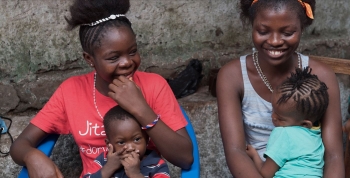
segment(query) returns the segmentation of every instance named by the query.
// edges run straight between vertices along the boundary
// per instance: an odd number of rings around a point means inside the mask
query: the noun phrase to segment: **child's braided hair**
[[[304,70],[297,68],[295,73],[292,73],[291,76],[278,87],[278,91],[281,97],[278,99],[277,104],[285,103],[292,98],[296,103],[296,107],[297,111],[307,119],[313,122],[317,121],[322,118],[327,109],[329,101],[329,98],[327,90],[328,89],[325,83],[320,81],[317,76],[311,73],[312,69],[307,66]]]

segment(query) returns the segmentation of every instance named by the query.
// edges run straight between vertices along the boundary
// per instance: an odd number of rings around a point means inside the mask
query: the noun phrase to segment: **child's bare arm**
[[[263,163],[261,168],[260,169],[258,168],[260,172],[264,178],[272,178],[279,169],[280,168],[271,158],[267,157],[265,162]]]
[[[258,154],[258,153],[251,145],[247,145],[247,149],[246,151],[248,155],[253,161],[255,165],[259,171],[261,175],[265,178],[272,178],[279,169],[280,168],[271,158],[267,157],[265,162],[263,162]]]
[[[257,169],[260,170],[263,164],[263,162],[260,157],[258,153],[251,145],[247,145],[247,147],[246,152],[248,156],[252,159]]]
[[[114,173],[116,171],[122,166],[121,161],[121,156],[126,149],[126,148],[123,149],[117,152],[113,152],[113,146],[110,144],[108,144],[107,162],[102,168],[101,171],[101,176],[102,178],[106,178],[111,177]]]

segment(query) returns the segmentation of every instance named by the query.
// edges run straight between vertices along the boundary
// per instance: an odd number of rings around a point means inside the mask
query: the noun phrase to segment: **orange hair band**
[[[309,19],[314,19],[312,9],[310,5],[310,4],[303,2],[301,1],[303,0],[298,0],[305,10],[306,12],[307,17],[311,18]],[[253,0],[253,3],[252,1],[251,6],[257,2],[259,1],[257,0]]]
[[[258,1],[259,0],[253,0],[253,3],[252,1],[251,6]]]
[[[305,10],[306,11],[306,15],[311,19],[314,19],[312,9],[310,5],[310,4],[303,2],[300,0],[298,0],[301,4]]]

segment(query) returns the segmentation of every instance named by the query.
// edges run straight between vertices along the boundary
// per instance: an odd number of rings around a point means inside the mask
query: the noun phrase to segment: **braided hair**
[[[268,9],[278,10],[284,7],[288,7],[288,11],[289,10],[297,14],[297,15],[300,20],[301,25],[302,29],[312,24],[313,20],[307,17],[304,9],[298,0],[259,0],[255,3],[252,5],[253,0],[240,0],[240,8],[241,10],[240,17],[243,23],[246,24],[249,22],[252,24],[255,18],[259,11],[265,10]],[[315,13],[315,4],[316,4],[315,0],[301,0],[304,2],[310,4],[310,5],[314,15]]]
[[[71,30],[79,26],[80,26],[79,33],[80,40],[83,50],[93,56],[94,56],[93,50],[97,47],[99,47],[101,38],[103,37],[103,34],[107,32],[108,28],[114,27],[118,28],[123,26],[128,27],[134,34],[134,32],[131,26],[131,22],[125,17],[121,16],[113,20],[109,20],[94,26],[88,26],[82,24],[89,24],[110,16],[114,14],[126,14],[130,8],[130,4],[129,0],[75,0],[69,9],[71,16],[70,18],[65,17],[68,24],[66,29]]]
[[[320,81],[317,76],[311,73],[311,68],[307,67],[302,70],[298,68],[296,69],[295,73],[291,73],[291,76],[278,87],[279,96],[282,96],[278,99],[277,104],[285,103],[292,98],[296,103],[295,105],[297,110],[300,114],[304,116],[304,119],[307,119],[313,122],[318,121],[322,118],[327,109],[329,101],[329,98],[327,90],[328,89],[325,83]]]

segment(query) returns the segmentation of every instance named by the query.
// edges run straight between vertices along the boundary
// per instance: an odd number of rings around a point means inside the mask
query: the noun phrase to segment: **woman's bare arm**
[[[13,160],[18,164],[27,167],[28,171],[30,177],[52,177],[54,178],[59,177],[63,177],[61,173],[51,159],[41,152],[36,147],[48,134],[43,131],[37,127],[31,124],[29,124],[14,142],[11,146],[10,150],[10,154]]]
[[[220,70],[218,74],[216,89],[217,93],[218,107],[219,120],[220,128],[227,164],[233,176],[237,178],[257,178],[262,177],[257,169],[254,164],[254,163],[246,153],[246,143],[244,133],[244,129],[242,117],[241,106],[241,100],[243,89],[243,82],[239,60],[234,60],[224,66]]]
[[[155,144],[157,148],[164,158],[173,164],[183,169],[188,169],[191,167],[193,160],[192,149],[192,143],[190,138],[185,128],[183,128],[175,132],[163,122],[160,120],[150,129],[145,130]],[[137,120],[143,124],[141,125],[146,125],[147,122],[150,123],[150,121],[144,121],[150,118],[155,118],[157,117],[153,110],[150,108],[144,110],[142,115],[136,116]]]
[[[312,69],[312,73],[316,74],[320,80],[324,82],[328,86],[329,100],[329,104],[326,112],[323,118],[321,123],[322,133],[322,138],[325,148],[325,153],[324,158],[325,162],[324,171],[324,178],[341,178],[345,176],[344,163],[343,147],[342,138],[342,125],[340,105],[340,96],[339,85],[336,77],[333,71],[326,65],[316,61],[310,60],[310,66]]]
[[[162,122],[156,124],[155,128],[150,129],[147,133],[151,137],[157,148],[162,154],[162,156],[170,162],[175,165],[184,169],[188,169],[191,167],[193,160],[192,149],[192,143],[188,134],[185,128],[183,128],[175,132]]]

